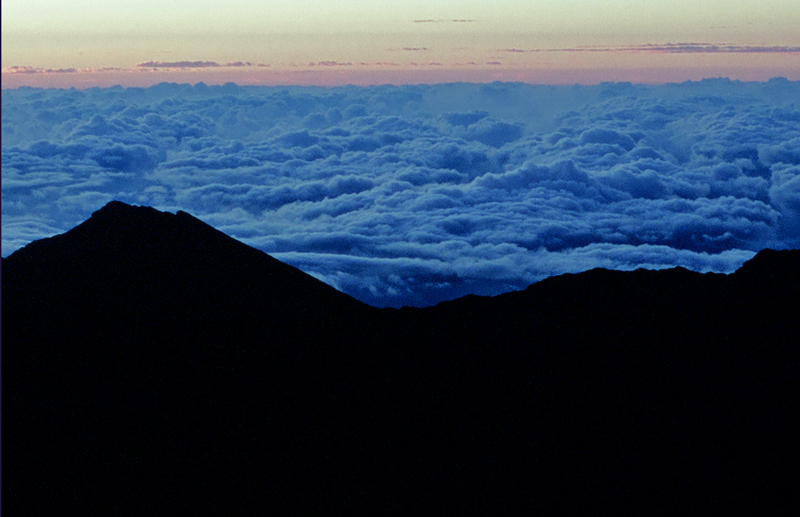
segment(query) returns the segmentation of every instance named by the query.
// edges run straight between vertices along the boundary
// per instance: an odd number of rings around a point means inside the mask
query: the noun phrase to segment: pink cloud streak
[[[183,69],[210,68],[235,67],[248,67],[253,66],[253,63],[239,61],[222,64],[211,61],[182,61],[170,62],[148,61],[146,62],[138,63],[134,66],[141,68],[160,68]],[[255,66],[264,66],[260,63]]]
[[[648,44],[625,46],[585,46],[568,48],[548,49],[524,49],[512,48],[498,49],[499,52],[516,53],[563,52],[643,52],[680,54],[685,53],[689,54],[700,53],[727,54],[758,53],[776,53],[780,54],[791,53],[800,53],[800,46],[770,46],[748,45],[721,45],[706,43],[667,43],[663,44]]]

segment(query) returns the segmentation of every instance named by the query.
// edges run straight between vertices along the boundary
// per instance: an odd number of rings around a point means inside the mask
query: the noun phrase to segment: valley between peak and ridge
[[[173,214],[113,201],[68,232],[32,243],[2,260],[4,507],[116,512],[131,509],[225,508],[233,497],[250,509],[286,504],[305,510],[362,507],[366,509],[498,508],[523,504],[532,508],[590,508],[637,500],[658,487],[649,502],[663,508],[688,508],[691,495],[703,492],[705,505],[733,508],[755,493],[761,502],[792,478],[794,427],[785,419],[800,403],[797,298],[800,287],[800,250],[762,251],[733,274],[702,274],[682,269],[620,272],[601,269],[549,278],[520,291],[492,297],[469,296],[427,308],[375,309],[181,212]]]

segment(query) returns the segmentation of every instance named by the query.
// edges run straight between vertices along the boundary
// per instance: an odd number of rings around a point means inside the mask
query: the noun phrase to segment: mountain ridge
[[[800,402],[800,326],[793,306],[800,284],[800,251],[762,251],[733,274],[697,273],[681,268],[624,272],[600,269],[546,279],[519,291],[491,297],[469,296],[427,308],[375,309],[230,237],[184,212],[173,214],[113,201],[67,233],[30,244],[3,260],[3,454],[4,508],[116,513],[134,510],[227,509],[233,496],[246,509],[286,508],[317,512],[344,509],[407,511],[528,507],[559,510],[633,507],[687,510],[700,507],[735,508],[781,494],[782,483],[797,480],[791,447],[798,428],[786,418]]]

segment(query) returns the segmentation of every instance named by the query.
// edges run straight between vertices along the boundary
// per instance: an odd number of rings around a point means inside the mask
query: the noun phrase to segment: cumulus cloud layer
[[[800,83],[778,80],[758,84],[714,80],[663,86],[606,85],[558,87],[506,83],[324,88],[283,88],[162,84],[149,88],[70,90],[19,89],[2,91],[3,256],[31,241],[69,229],[111,199],[190,212],[216,227],[376,306],[426,305],[470,293],[493,294],[520,288],[549,275],[601,267],[624,269],[681,266],[700,271],[730,272],[763,247],[800,247]]]

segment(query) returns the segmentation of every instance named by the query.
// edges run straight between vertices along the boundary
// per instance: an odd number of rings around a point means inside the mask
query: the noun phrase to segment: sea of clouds
[[[20,89],[2,91],[2,256],[34,240],[68,230],[112,199],[190,213],[234,237],[285,261],[364,301],[377,306],[427,305],[469,293],[496,294],[520,288],[550,275],[602,267],[623,269],[683,266],[696,271],[732,272],[762,247],[800,248],[800,83],[776,79],[761,84],[716,80],[657,86],[606,84],[591,86],[535,86],[513,83],[318,88],[310,87],[252,87],[161,84],[150,88]]]

